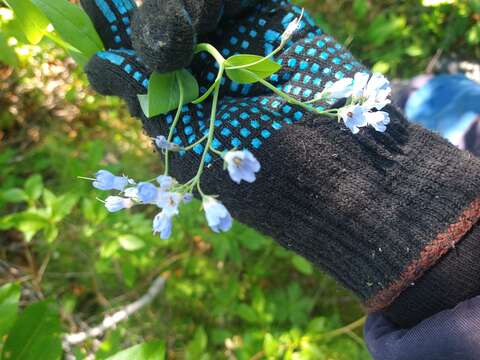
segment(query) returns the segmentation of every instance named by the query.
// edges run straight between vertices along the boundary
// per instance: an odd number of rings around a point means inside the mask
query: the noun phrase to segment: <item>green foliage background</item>
[[[16,320],[27,326],[39,319],[27,314],[48,314],[52,307],[60,320],[57,332],[74,332],[101,321],[105,313],[138,299],[156,276],[162,274],[169,278],[165,290],[153,303],[107,334],[100,342],[88,341],[73,349],[79,359],[95,351],[97,359],[104,359],[123,349],[146,341],[162,340],[166,346],[168,359],[293,359],[344,360],[369,359],[360,326],[344,327],[364,316],[354,296],[302,259],[281,248],[272,241],[239,224],[229,234],[218,236],[207,230],[198,203],[193,203],[175,225],[174,237],[166,243],[151,234],[151,218],[156,214],[133,211],[109,216],[95,197],[103,195],[75,176],[89,176],[102,167],[118,173],[125,172],[141,180],[161,172],[161,166],[136,120],[131,119],[119,99],[99,97],[89,90],[85,77],[66,54],[46,39],[36,46],[28,45],[10,11],[0,3],[0,285],[15,282],[23,287],[21,308],[33,303],[38,304]],[[423,72],[435,55],[455,54],[464,59],[479,58],[480,6],[478,1],[438,1],[427,7],[420,1],[377,1],[297,0],[299,4],[311,10],[321,25],[349,47],[365,63],[394,77],[407,77]],[[0,311],[12,312],[6,300],[16,298],[5,289],[0,294]],[[13,319],[5,316],[0,319],[0,330],[10,327]],[[40,299],[50,299],[49,303],[37,303]]]

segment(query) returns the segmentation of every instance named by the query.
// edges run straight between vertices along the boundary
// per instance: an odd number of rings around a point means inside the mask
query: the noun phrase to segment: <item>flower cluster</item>
[[[387,126],[390,122],[390,118],[388,113],[381,110],[391,102],[389,98],[391,94],[391,89],[389,81],[382,75],[376,73],[371,76],[366,73],[358,73],[352,78],[345,78],[334,83],[325,89],[321,94],[322,99],[330,98],[338,99],[347,98],[346,105],[338,110],[338,116],[354,134],[358,133],[360,128],[371,125],[376,131],[385,132]]]
[[[106,170],[100,170],[96,174],[92,184],[95,188],[105,191],[115,190],[120,193],[108,197],[103,201],[107,210],[113,213],[139,205],[152,205],[157,207],[160,211],[153,220],[153,232],[160,235],[161,239],[167,239],[171,236],[174,217],[178,215],[180,205],[193,201],[192,187],[181,185],[172,177],[167,175],[162,175],[151,181],[138,183],[124,176],[117,176]],[[239,184],[243,181],[251,183],[256,180],[256,175],[261,169],[260,163],[249,150],[238,151],[230,151],[223,155],[225,166],[232,180]],[[232,224],[232,218],[226,207],[214,197],[201,194],[202,198],[202,205],[208,225],[215,233],[230,231]]]

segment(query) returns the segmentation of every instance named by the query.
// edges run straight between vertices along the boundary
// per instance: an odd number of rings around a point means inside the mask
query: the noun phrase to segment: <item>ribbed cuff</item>
[[[401,327],[412,327],[424,319],[444,310],[452,308],[461,302],[474,297],[480,294],[480,224],[477,223],[455,246],[450,248],[447,254],[441,258],[435,266],[431,268],[419,279],[410,285],[390,306],[385,312],[390,319]]]

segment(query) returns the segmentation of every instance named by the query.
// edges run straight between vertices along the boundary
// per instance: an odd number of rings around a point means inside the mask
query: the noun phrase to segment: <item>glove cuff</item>
[[[480,224],[477,223],[456,245],[448,246],[447,254],[441,258],[435,266],[430,269],[417,281],[405,290],[385,311],[388,318],[401,327],[408,328],[414,326],[424,319],[432,316],[441,311],[452,308],[467,299],[480,295]],[[442,248],[436,250],[442,252]]]

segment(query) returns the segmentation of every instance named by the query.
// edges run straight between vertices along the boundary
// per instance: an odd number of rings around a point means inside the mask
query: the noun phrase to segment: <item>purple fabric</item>
[[[480,360],[480,296],[457,305],[454,309],[445,311],[425,320],[418,325],[410,329],[399,329],[382,314],[378,313],[370,315],[365,326],[365,339],[369,350],[375,360]]]

